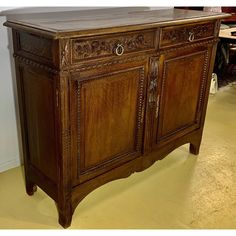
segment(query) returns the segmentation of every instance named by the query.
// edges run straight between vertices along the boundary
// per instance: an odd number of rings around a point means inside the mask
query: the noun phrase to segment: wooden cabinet
[[[198,154],[201,141],[208,98],[211,75],[213,68],[220,22],[227,14],[195,12],[171,9],[170,10],[130,11],[115,11],[114,17],[111,10],[99,10],[76,12],[55,16],[45,16],[45,20],[33,19],[9,20],[4,24],[12,28],[22,134],[26,188],[27,194],[32,195],[38,186],[46,192],[57,204],[59,215],[59,223],[64,227],[70,226],[73,213],[80,201],[94,189],[110,181],[128,176],[134,172],[146,169],[156,161],[161,159],[176,148],[186,143],[190,143],[190,153]]]

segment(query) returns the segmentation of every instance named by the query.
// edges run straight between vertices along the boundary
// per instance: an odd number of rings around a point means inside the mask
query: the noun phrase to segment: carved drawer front
[[[156,30],[144,30],[146,31],[132,32],[121,34],[112,34],[104,36],[93,37],[81,38],[82,39],[77,38],[71,40],[72,59],[72,63],[75,63],[81,60],[88,59],[93,59],[101,57],[110,56],[120,56],[127,53],[151,50],[155,49],[156,43],[155,44],[156,38]]]
[[[201,23],[192,25],[187,25],[175,27],[168,27],[162,28],[161,33],[160,47],[162,48],[176,45],[184,43],[189,43],[208,38],[214,37],[214,31],[215,25],[212,21],[208,23]]]

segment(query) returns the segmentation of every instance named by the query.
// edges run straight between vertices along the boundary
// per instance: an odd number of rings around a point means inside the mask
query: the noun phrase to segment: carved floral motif
[[[150,77],[149,94],[149,100],[148,98],[149,106],[151,107],[155,106],[157,98],[157,84],[158,68],[158,59],[156,58],[152,58],[151,61],[151,68]]]
[[[154,33],[153,31],[145,32],[143,33],[126,35],[122,37],[114,37],[100,38],[92,40],[92,39],[83,40],[77,39],[72,41],[73,59],[78,60],[89,58],[95,58],[99,56],[105,56],[114,54],[115,49],[118,44],[119,44],[123,45],[124,49],[124,53],[138,50],[142,50],[154,48]]]
[[[194,35],[194,39],[206,38],[207,37],[214,36],[214,24],[210,23],[211,24],[198,25],[191,27],[188,26],[174,29],[164,29],[162,33],[162,40],[161,44],[164,45],[171,43],[175,43],[187,41],[189,39],[189,35],[192,34]]]

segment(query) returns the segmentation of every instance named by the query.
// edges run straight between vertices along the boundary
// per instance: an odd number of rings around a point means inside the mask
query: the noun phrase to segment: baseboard
[[[10,169],[13,168],[17,167],[21,165],[20,160],[19,158],[14,158],[16,159],[12,159],[8,161],[1,163],[0,164],[0,173]]]

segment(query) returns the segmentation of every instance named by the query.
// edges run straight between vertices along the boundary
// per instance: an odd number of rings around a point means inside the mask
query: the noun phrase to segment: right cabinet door
[[[151,60],[150,85],[148,104],[152,113],[153,124],[152,127],[153,132],[152,137],[152,145],[161,145],[174,139],[182,136],[200,127],[202,115],[202,111],[206,87],[208,79],[208,67],[209,67],[211,47],[206,45],[202,46],[189,47],[186,49],[182,49],[174,50],[161,54],[159,58],[153,59]],[[156,90],[152,88],[156,86]],[[155,95],[151,93],[154,91]]]

